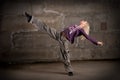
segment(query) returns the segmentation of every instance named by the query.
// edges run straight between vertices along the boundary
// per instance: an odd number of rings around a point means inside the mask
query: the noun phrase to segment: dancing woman
[[[97,41],[91,37],[89,35],[89,24],[88,22],[84,20],[80,21],[80,23],[81,24],[77,25],[70,26],[66,28],[62,31],[60,32],[56,31],[56,29],[52,28],[47,26],[43,21],[39,20],[33,16],[25,12],[25,16],[26,16],[28,22],[32,24],[39,30],[45,31],[50,37],[58,41],[59,42],[60,50],[62,57],[62,61],[64,64],[65,69],[68,73],[69,76],[73,76],[73,70],[70,62],[70,58],[69,51],[68,43],[69,41],[72,45],[74,42],[74,40],[75,38],[80,36],[81,38],[81,40],[87,39],[93,43],[93,44],[102,46],[103,44],[102,42],[98,41]]]

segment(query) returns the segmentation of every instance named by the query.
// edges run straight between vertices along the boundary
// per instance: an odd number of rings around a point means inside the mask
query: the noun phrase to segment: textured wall
[[[53,27],[59,31],[68,26],[74,24],[79,24],[79,21],[83,19],[88,20],[91,26],[90,35],[94,37],[96,39],[104,42],[105,45],[103,47],[99,47],[94,45],[87,40],[83,41],[80,41],[78,37],[78,40],[77,38],[74,45],[69,44],[70,50],[71,50],[70,54],[72,60],[78,60],[99,59],[113,59],[120,58],[119,50],[120,48],[120,36],[119,38],[120,32],[120,26],[119,22],[120,20],[119,16],[120,12],[119,13],[120,7],[120,1],[118,0],[10,0],[12,1],[7,0],[4,0],[0,1],[0,10],[1,8],[0,15],[0,60],[3,61],[10,61],[8,62],[15,61],[21,62],[24,61],[42,61],[55,60],[59,60],[59,47],[57,41],[56,41],[52,39],[45,33],[40,31],[36,31],[36,29],[32,25],[27,23],[26,19],[23,15],[25,11],[29,12],[30,13],[39,19],[43,20],[44,21],[51,27]]]

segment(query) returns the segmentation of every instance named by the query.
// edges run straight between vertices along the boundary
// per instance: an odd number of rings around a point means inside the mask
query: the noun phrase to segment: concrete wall
[[[120,7],[120,1],[118,0],[10,0],[2,0],[0,3],[1,8],[0,13],[0,60],[3,61],[14,62],[37,61],[55,61],[59,60],[59,44],[45,33],[40,31],[36,31],[36,29],[32,25],[27,23],[26,19],[23,15],[25,11],[29,12],[30,13],[39,19],[43,20],[44,21],[51,27],[53,27],[59,31],[68,26],[74,24],[79,24],[79,21],[83,19],[88,20],[91,26],[90,35],[96,39],[104,42],[104,46],[103,47],[99,47],[94,45],[87,40],[83,41],[80,41],[79,38],[75,40],[75,44],[73,45],[69,44],[70,50],[71,50],[70,54],[72,60],[79,60],[100,59],[115,59],[120,58],[119,50],[120,48],[120,36],[119,38],[120,32],[120,23],[119,25],[120,17],[119,18],[120,11],[119,13]]]

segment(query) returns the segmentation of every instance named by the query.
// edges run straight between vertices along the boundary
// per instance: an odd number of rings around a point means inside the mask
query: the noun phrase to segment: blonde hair
[[[88,22],[87,22],[83,29],[87,35],[89,35],[90,27]],[[86,39],[82,34],[80,37],[81,40],[85,40]]]

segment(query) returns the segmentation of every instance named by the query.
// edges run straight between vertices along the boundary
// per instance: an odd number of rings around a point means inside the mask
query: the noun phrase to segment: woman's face
[[[85,27],[87,23],[87,21],[83,20],[81,22],[80,20],[80,25],[83,27]]]

